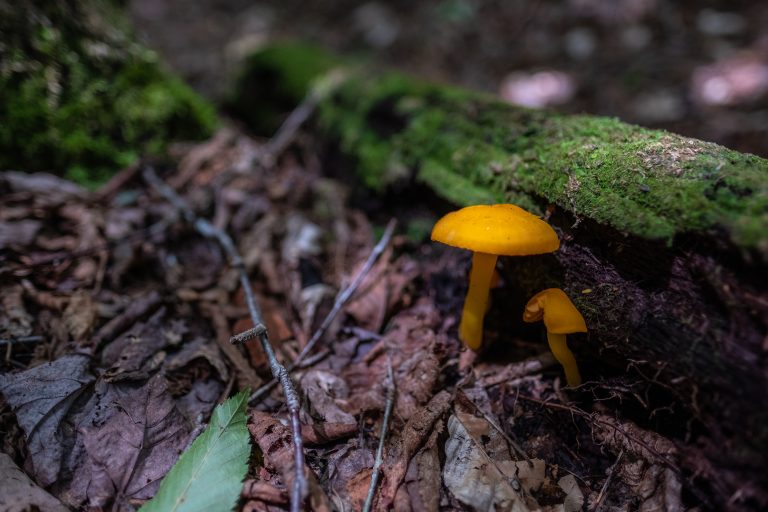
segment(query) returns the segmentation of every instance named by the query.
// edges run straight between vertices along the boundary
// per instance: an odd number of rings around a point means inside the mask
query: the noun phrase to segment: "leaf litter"
[[[216,404],[240,389],[258,389],[273,378],[259,344],[229,345],[230,336],[252,327],[238,277],[216,244],[195,234],[172,206],[147,188],[135,170],[128,169],[95,194],[49,174],[0,173],[0,264],[0,338],[5,343],[0,382],[0,429],[3,433],[3,472],[23,470],[34,482],[21,500],[75,508],[135,510],[156,493],[164,476],[207,423]],[[608,411],[596,398],[600,387],[578,392],[574,404],[559,387],[560,375],[546,347],[523,331],[506,332],[498,310],[513,290],[496,289],[487,329],[503,350],[476,356],[463,352],[456,333],[469,259],[465,255],[440,249],[427,241],[396,234],[307,359],[292,373],[303,398],[302,417],[311,510],[360,510],[367,496],[387,398],[389,367],[397,385],[373,510],[548,510],[681,508],[691,474],[705,465],[699,452],[632,420],[633,412],[618,406]],[[177,164],[168,165],[161,177],[185,197],[194,210],[231,235],[245,263],[279,359],[290,365],[331,311],[336,297],[368,259],[380,225],[370,219],[424,217],[424,206],[365,206],[348,183],[320,176],[311,146],[299,146],[266,165],[256,160],[262,143],[227,127],[206,143],[174,149]],[[288,510],[294,460],[281,391],[275,387],[248,404],[248,429],[254,445],[238,508],[249,511]],[[618,375],[611,384],[626,401],[638,394]],[[17,480],[2,479],[0,495],[19,496]],[[40,337],[37,343],[19,342],[30,335]]]

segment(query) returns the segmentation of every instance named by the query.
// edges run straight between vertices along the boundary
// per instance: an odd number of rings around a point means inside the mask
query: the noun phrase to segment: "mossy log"
[[[137,42],[119,5],[114,0],[63,0],[29,1],[0,0],[0,169],[11,169],[54,172],[89,186],[95,186],[110,177],[114,172],[138,159],[141,154],[161,152],[170,141],[204,138],[212,132],[216,123],[216,110],[179,79],[165,70],[154,53]]]
[[[361,182],[377,191],[419,183],[458,206],[481,203],[512,202],[547,216],[562,237],[562,250],[551,256],[505,260],[510,285],[524,292],[514,307],[521,311],[526,299],[546,287],[561,287],[585,315],[590,331],[588,338],[576,344],[577,353],[603,359],[671,389],[700,421],[713,448],[709,453],[717,467],[738,467],[733,481],[723,476],[722,489],[726,494],[749,480],[764,480],[768,437],[768,160],[676,134],[633,126],[610,118],[565,115],[513,107],[491,96],[444,85],[429,84],[397,73],[355,67],[347,68],[341,84],[320,100],[314,128],[351,158]],[[298,102],[313,78],[293,58],[302,51],[300,46],[279,46],[263,50],[251,57],[235,98],[248,98],[248,105],[270,104],[271,90],[290,95]],[[313,73],[334,61],[324,57]]]

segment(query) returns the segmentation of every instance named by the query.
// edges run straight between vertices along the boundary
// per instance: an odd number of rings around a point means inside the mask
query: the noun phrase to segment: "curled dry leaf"
[[[24,290],[19,284],[15,286],[4,286],[0,288],[0,306],[2,306],[2,315],[0,315],[0,337],[6,338],[23,337],[32,334],[32,318],[26,310],[24,303],[23,296]]]
[[[432,391],[439,375],[440,362],[435,354],[435,350],[441,335],[436,334],[434,330],[438,322],[439,316],[431,303],[424,302],[399,314],[392,320],[390,329],[365,357],[363,361],[350,365],[343,375],[350,388],[350,412],[371,409],[383,409],[386,392],[386,377],[387,367],[391,359],[398,390],[395,403],[395,412],[398,417],[410,418],[425,404],[432,398]]]
[[[682,503],[682,485],[679,475],[674,469],[677,463],[678,451],[675,445],[669,440],[654,432],[645,430],[631,422],[618,420],[609,416],[601,414],[594,417],[593,432],[597,440],[618,454],[623,450],[624,454],[614,472],[627,487],[629,491],[640,503],[638,510],[645,511],[659,510],[676,511],[686,510]]]
[[[531,460],[532,467],[525,461],[514,461],[509,457],[510,449],[503,437],[484,419],[465,413],[457,412],[448,419],[448,430],[449,438],[445,445],[445,465],[443,469],[443,477],[446,487],[458,500],[475,510],[507,510],[517,512],[523,512],[540,508],[535,499],[530,495],[530,491],[539,488],[543,483],[545,478],[543,461],[539,459]]]
[[[87,340],[97,320],[97,306],[93,300],[89,291],[81,290],[74,293],[71,297],[63,313],[64,321],[69,333],[76,342],[81,343]]]
[[[291,440],[291,431],[272,415],[258,411],[251,411],[248,428],[254,441],[262,451],[266,465],[281,475],[284,486],[289,489],[293,487],[294,473],[294,465],[293,446]],[[320,486],[314,473],[311,469],[305,466],[304,470],[309,484],[309,501],[311,510],[319,512],[330,512],[331,508],[327,497]]]
[[[427,405],[412,415],[400,435],[393,434],[389,455],[383,468],[384,480],[381,491],[380,506],[387,508],[395,498],[397,490],[406,474],[410,461],[419,448],[431,434],[433,425],[444,415],[450,406],[452,399],[451,394],[446,391],[441,391],[432,398]]]
[[[339,404],[345,402],[349,395],[349,390],[344,380],[329,372],[318,370],[310,370],[302,377],[300,385],[310,404],[313,417],[322,422],[326,422],[346,424],[356,424],[354,416],[344,411]]]

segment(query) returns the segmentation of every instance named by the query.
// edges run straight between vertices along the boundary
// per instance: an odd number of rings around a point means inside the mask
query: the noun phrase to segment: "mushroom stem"
[[[483,332],[483,322],[488,303],[490,286],[498,255],[479,252],[473,252],[472,268],[470,274],[469,288],[466,297],[459,330],[459,338],[472,350],[478,350],[482,344]]]
[[[547,337],[550,348],[556,360],[562,365],[565,372],[567,382],[569,387],[578,387],[581,383],[581,378],[576,361],[566,342],[566,335],[547,332]]]

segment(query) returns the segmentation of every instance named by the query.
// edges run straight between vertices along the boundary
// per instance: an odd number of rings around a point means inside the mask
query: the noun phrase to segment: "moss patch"
[[[135,42],[115,6],[108,2],[67,2],[56,0],[23,9],[13,8],[6,2],[0,9],[0,30],[4,38],[0,53],[0,168],[49,171],[65,175],[85,185],[96,186],[117,170],[135,160],[139,154],[160,152],[172,140],[200,139],[209,135],[217,123],[214,109],[182,82],[164,70],[153,53]]]

